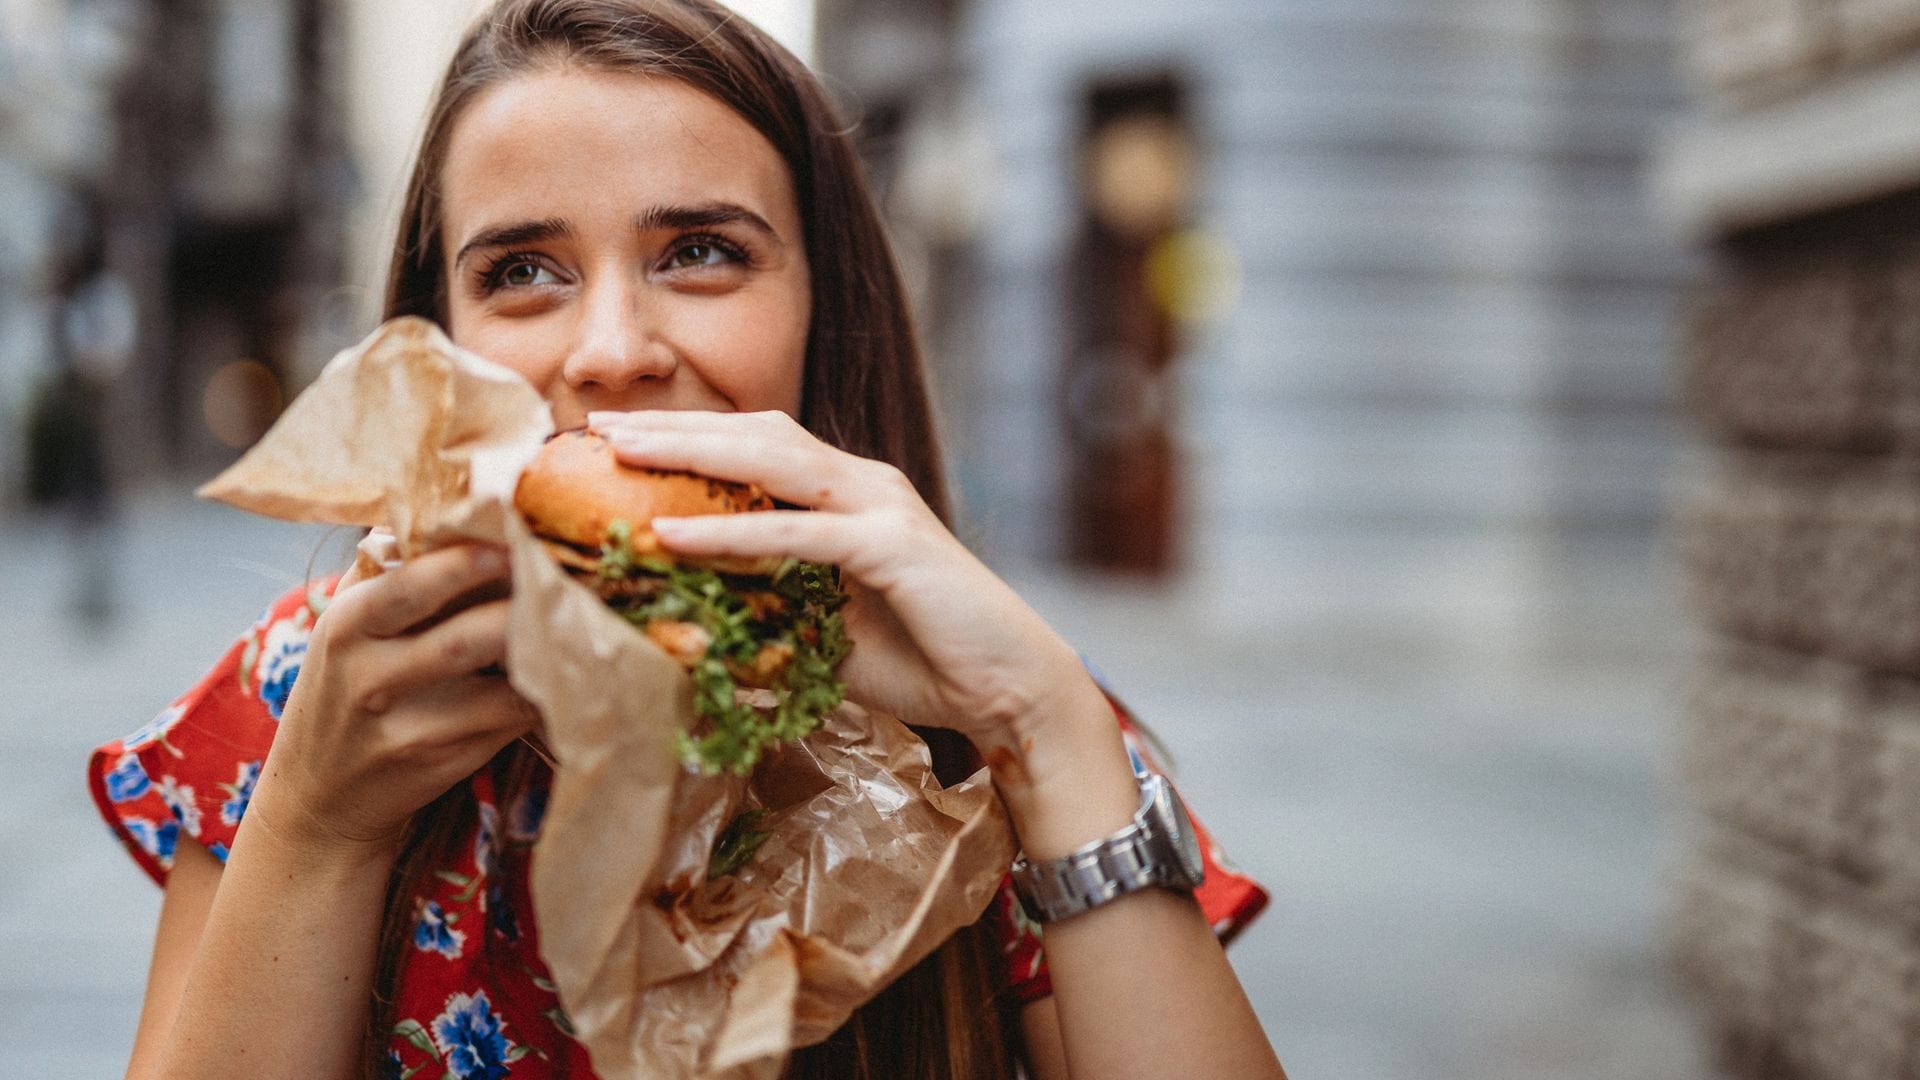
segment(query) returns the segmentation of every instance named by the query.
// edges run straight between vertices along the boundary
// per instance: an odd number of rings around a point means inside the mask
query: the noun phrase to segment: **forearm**
[[[1192,898],[1151,888],[1046,928],[1045,949],[1062,1043],[1071,1078],[1236,1078],[1285,1078],[1271,1046],[1212,932]]]
[[[207,918],[154,1080],[239,1077],[325,1079],[356,1077],[370,1005],[377,939],[392,856],[382,853],[303,850],[275,834],[256,805],[242,825]]]
[[[1189,895],[1151,887],[1046,927],[1045,948],[1061,1047],[1072,1078],[1281,1078],[1285,1077],[1255,1014],[1202,912]],[[1030,859],[1055,857],[1123,828],[1139,805],[1138,788],[1107,702],[1089,681],[1086,693],[1073,695],[1069,715],[1045,717],[1046,727],[998,751],[995,776]]]

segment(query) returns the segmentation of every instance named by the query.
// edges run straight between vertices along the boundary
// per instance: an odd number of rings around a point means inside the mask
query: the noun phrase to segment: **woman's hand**
[[[503,552],[489,546],[457,545],[429,552],[386,574],[361,582],[350,572],[315,627],[246,820],[309,850],[393,854],[412,813],[485,764],[500,748],[532,727],[536,715],[500,675],[483,671],[503,659],[507,601],[498,598],[459,607],[474,596],[500,590],[507,567]]]
[[[915,724],[956,728],[971,738],[993,769],[1004,794],[1050,781],[1062,791],[1105,780],[1125,821],[1136,798],[1112,712],[1071,647],[948,531],[898,469],[830,447],[783,413],[640,412],[591,414],[589,425],[610,440],[620,461],[630,465],[685,470],[760,486],[777,499],[809,509],[655,520],[652,528],[666,547],[690,555],[786,556],[840,565],[851,597],[844,614],[853,649],[840,671],[851,698]]]
[[[783,413],[642,412],[592,414],[589,424],[611,442],[620,461],[628,465],[685,470],[761,486],[773,497],[809,510],[654,520],[654,532],[668,548],[687,555],[789,556],[841,566],[851,599],[844,613],[854,649],[840,671],[852,697],[916,724],[954,727],[974,736],[1018,724],[1047,707],[1064,683],[1078,686],[1086,680],[1074,652],[945,528],[898,469],[829,447]]]

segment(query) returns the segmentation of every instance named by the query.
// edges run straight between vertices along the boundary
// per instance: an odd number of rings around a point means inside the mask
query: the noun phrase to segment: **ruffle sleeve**
[[[224,862],[250,798],[305,652],[312,626],[338,579],[329,579],[293,589],[276,600],[255,624],[242,634],[199,682],[136,732],[96,747],[89,762],[89,785],[98,810],[140,867],[164,886],[181,833],[191,837]]]
[[[1205,882],[1195,890],[1195,898],[1223,946],[1229,942],[1264,910],[1270,900],[1266,889],[1239,871],[1206,828],[1190,803],[1188,808],[1201,849],[1205,868]],[[1048,996],[1053,992],[1044,956],[1042,927],[1023,910],[1009,878],[1003,882],[990,911],[997,927],[1004,961],[1005,993],[1023,1005]],[[1124,740],[1136,768],[1163,774],[1165,770],[1153,757],[1146,736],[1127,710],[1109,694]]]

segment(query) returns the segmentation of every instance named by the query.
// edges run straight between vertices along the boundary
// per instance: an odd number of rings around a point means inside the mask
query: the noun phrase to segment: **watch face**
[[[1169,783],[1163,790],[1168,812],[1163,819],[1169,822],[1173,849],[1187,886],[1196,887],[1204,881],[1205,869],[1198,837],[1184,803]]]

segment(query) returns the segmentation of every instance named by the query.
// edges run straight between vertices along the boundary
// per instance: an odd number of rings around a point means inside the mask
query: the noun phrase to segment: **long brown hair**
[[[900,467],[941,520],[948,519],[948,503],[922,362],[902,284],[854,146],[817,80],[797,59],[746,21],[710,0],[500,0],[465,36],[436,95],[404,201],[387,284],[385,316],[418,315],[445,322],[446,291],[439,183],[453,129],[466,108],[484,91],[521,74],[564,66],[671,77],[722,101],[756,128],[782,156],[792,177],[811,272],[812,302],[799,420],[830,445]],[[985,919],[959,933],[865,1007],[823,1045],[796,1053],[787,1070],[791,1079],[869,1078],[880,1080],[1011,1080],[1018,1051],[1017,1027],[997,991],[998,948]],[[475,820],[471,798],[463,784],[418,813],[388,889],[366,1057],[368,1076],[378,1076],[417,888]],[[978,765],[966,740],[949,731],[921,731],[934,750],[936,770],[950,784]],[[507,762],[511,774],[531,763]]]

